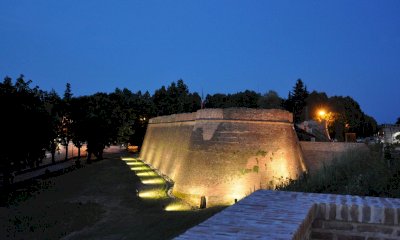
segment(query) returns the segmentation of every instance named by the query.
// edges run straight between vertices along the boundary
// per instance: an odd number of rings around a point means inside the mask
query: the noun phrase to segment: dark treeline
[[[339,141],[344,141],[345,133],[349,132],[354,133],[359,137],[365,137],[370,136],[377,132],[377,123],[373,117],[369,116],[362,111],[359,105],[355,100],[348,96],[344,97],[340,96],[329,97],[323,92],[312,91],[311,94],[301,79],[298,79],[293,88],[288,94],[287,100],[282,98],[274,91],[269,91],[264,94],[257,93],[253,91],[246,90],[246,91],[233,94],[221,94],[207,95],[205,102],[205,106],[210,108],[244,107],[269,109],[273,108],[280,109],[285,109],[293,113],[294,123],[299,123],[308,120],[318,120],[317,114],[320,109],[324,109],[327,113],[325,119],[328,123],[328,127],[331,137]]]
[[[359,136],[369,136],[375,132],[377,125],[375,120],[362,112],[358,103],[349,97],[334,96],[329,98],[324,92],[314,92],[309,93],[303,82],[299,79],[286,99],[281,98],[275,91],[269,91],[263,94],[248,90],[232,94],[221,94],[207,95],[203,102],[198,92],[190,92],[188,87],[182,79],[171,83],[168,87],[163,86],[155,91],[153,95],[148,92],[133,92],[126,88],[118,89],[111,93],[97,93],[87,96],[74,96],[71,85],[67,83],[63,96],[59,96],[54,90],[44,91],[37,87],[31,87],[32,80],[26,81],[22,75],[13,83],[12,78],[6,77],[0,85],[0,105],[3,113],[0,121],[1,133],[0,166],[6,180],[11,172],[27,167],[35,167],[44,156],[46,150],[52,153],[53,162],[57,145],[62,143],[66,148],[71,141],[79,150],[86,142],[88,154],[87,161],[94,155],[101,159],[104,148],[112,144],[131,144],[141,146],[149,118],[157,116],[196,111],[201,108],[220,108],[237,107],[260,108],[268,109],[272,108],[285,109],[294,113],[295,123],[310,119],[315,119],[315,113],[317,109],[323,107],[334,113],[334,118],[330,123],[330,129],[335,139],[342,140],[344,132],[355,132]]]

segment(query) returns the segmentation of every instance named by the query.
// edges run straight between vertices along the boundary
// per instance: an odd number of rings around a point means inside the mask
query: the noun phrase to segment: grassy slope
[[[346,153],[341,159],[337,159],[331,166],[327,166],[312,174],[307,175],[300,179],[292,181],[277,188],[279,190],[297,191],[306,192],[325,193],[344,194],[366,196],[389,197],[400,198],[400,161],[396,159],[387,160],[382,158],[382,154],[380,150],[380,146],[375,146],[369,153],[355,151]]]
[[[167,199],[144,201],[136,196],[135,186],[139,183],[139,180],[124,162],[117,159],[106,159],[81,169],[73,171],[61,176],[40,181],[39,186],[47,186],[28,199],[14,203],[7,207],[0,208],[0,235],[6,239],[58,239],[64,237],[64,239],[162,239],[171,238],[206,219],[223,208],[212,208],[203,210],[180,212],[167,212],[162,209],[171,201]]]

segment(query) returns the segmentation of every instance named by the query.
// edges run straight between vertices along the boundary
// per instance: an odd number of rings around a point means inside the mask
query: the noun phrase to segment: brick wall
[[[235,199],[240,199],[261,188],[270,188],[283,181],[296,178],[304,171],[305,167],[297,137],[292,124],[292,116],[289,112],[281,110],[268,110],[237,108],[231,109],[205,109],[189,114],[179,114],[155,118],[150,120],[140,157],[147,163],[172,179],[175,183],[173,190],[176,195],[198,204],[201,196],[206,196],[208,204],[227,203],[233,203]]]
[[[306,169],[310,172],[316,171],[325,164],[329,165],[335,158],[339,158],[344,152],[355,150],[368,150],[367,146],[362,143],[314,142],[299,142],[292,123],[292,114],[286,111],[274,109],[270,110],[239,108],[231,108],[229,109],[203,109],[193,113],[177,114],[150,119],[140,157],[146,162],[175,181],[174,193],[197,204],[201,196],[206,196],[208,203],[217,203],[224,202],[231,203],[248,195],[258,189],[269,189],[288,179],[295,179]]]
[[[177,237],[177,239],[216,239],[220,238],[229,239],[290,239],[301,240],[305,239],[324,240],[389,240],[400,239],[400,199],[392,198],[363,197],[358,196],[277,191],[259,190],[234,205],[227,208]]]
[[[335,158],[337,159],[341,157],[345,153],[349,151],[368,151],[368,146],[364,143],[358,143],[336,142],[311,142],[301,141],[300,144],[303,154],[306,167],[308,171],[312,173],[319,169],[324,165],[330,165]]]
[[[363,205],[345,203],[341,204],[335,203],[322,203],[318,205],[317,210],[316,217],[312,224],[311,233],[311,239],[331,240],[340,239],[370,240],[379,239],[400,239],[400,225],[399,227],[400,210],[393,205],[392,199],[378,198],[370,198],[372,201]]]

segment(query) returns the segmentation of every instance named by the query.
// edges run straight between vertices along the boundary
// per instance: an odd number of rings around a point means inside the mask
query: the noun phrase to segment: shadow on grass
[[[225,207],[217,207],[200,210],[181,211],[177,209],[173,211],[164,211],[173,200],[164,196],[158,199],[142,199],[137,196],[137,187],[144,186],[128,165],[116,156],[79,169],[72,169],[62,172],[54,172],[45,178],[32,180],[17,184],[12,192],[12,197],[8,197],[7,204],[0,208],[0,236],[5,239],[97,239],[101,238],[114,239],[167,239],[172,238],[182,233],[189,228],[203,221],[223,209]],[[151,188],[148,184],[145,189]],[[160,185],[156,185],[157,190]],[[163,191],[164,187],[159,190]]]

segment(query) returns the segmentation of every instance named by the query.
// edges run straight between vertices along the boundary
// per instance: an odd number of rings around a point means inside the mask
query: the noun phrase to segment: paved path
[[[71,154],[71,157],[70,159],[66,161],[65,160],[60,160],[56,161],[53,165],[51,162],[51,157],[49,158],[44,159],[40,166],[34,169],[26,169],[24,170],[20,173],[15,175],[14,179],[14,183],[20,182],[37,177],[44,175],[46,172],[46,170],[53,172],[68,168],[75,165],[75,159],[71,159],[75,155]],[[105,157],[110,154],[116,154],[121,153],[125,150],[123,149],[122,149],[118,146],[113,146],[109,147],[104,150]],[[82,158],[81,161],[82,164],[85,164],[85,158]],[[64,158],[65,155],[60,154],[63,158],[61,159],[65,159]],[[71,152],[71,153],[75,150],[72,147]],[[87,154],[84,152],[82,153],[86,154],[82,156],[84,156]],[[77,151],[75,156],[76,157],[77,155]],[[66,153],[64,149],[64,154]]]
[[[273,240],[282,239],[308,239],[311,229],[312,222],[316,219],[349,223],[345,225],[338,225],[344,228],[337,229],[347,233],[347,238],[337,238],[341,239],[399,239],[400,233],[400,199],[392,198],[365,197],[346,195],[324,194],[259,190],[235,204],[216,214],[202,223],[188,230],[175,239],[269,239]],[[380,238],[361,237],[368,234],[376,236]],[[357,237],[348,237],[351,233]],[[335,238],[321,238],[325,239],[337,239]],[[351,229],[358,230],[354,233]]]

